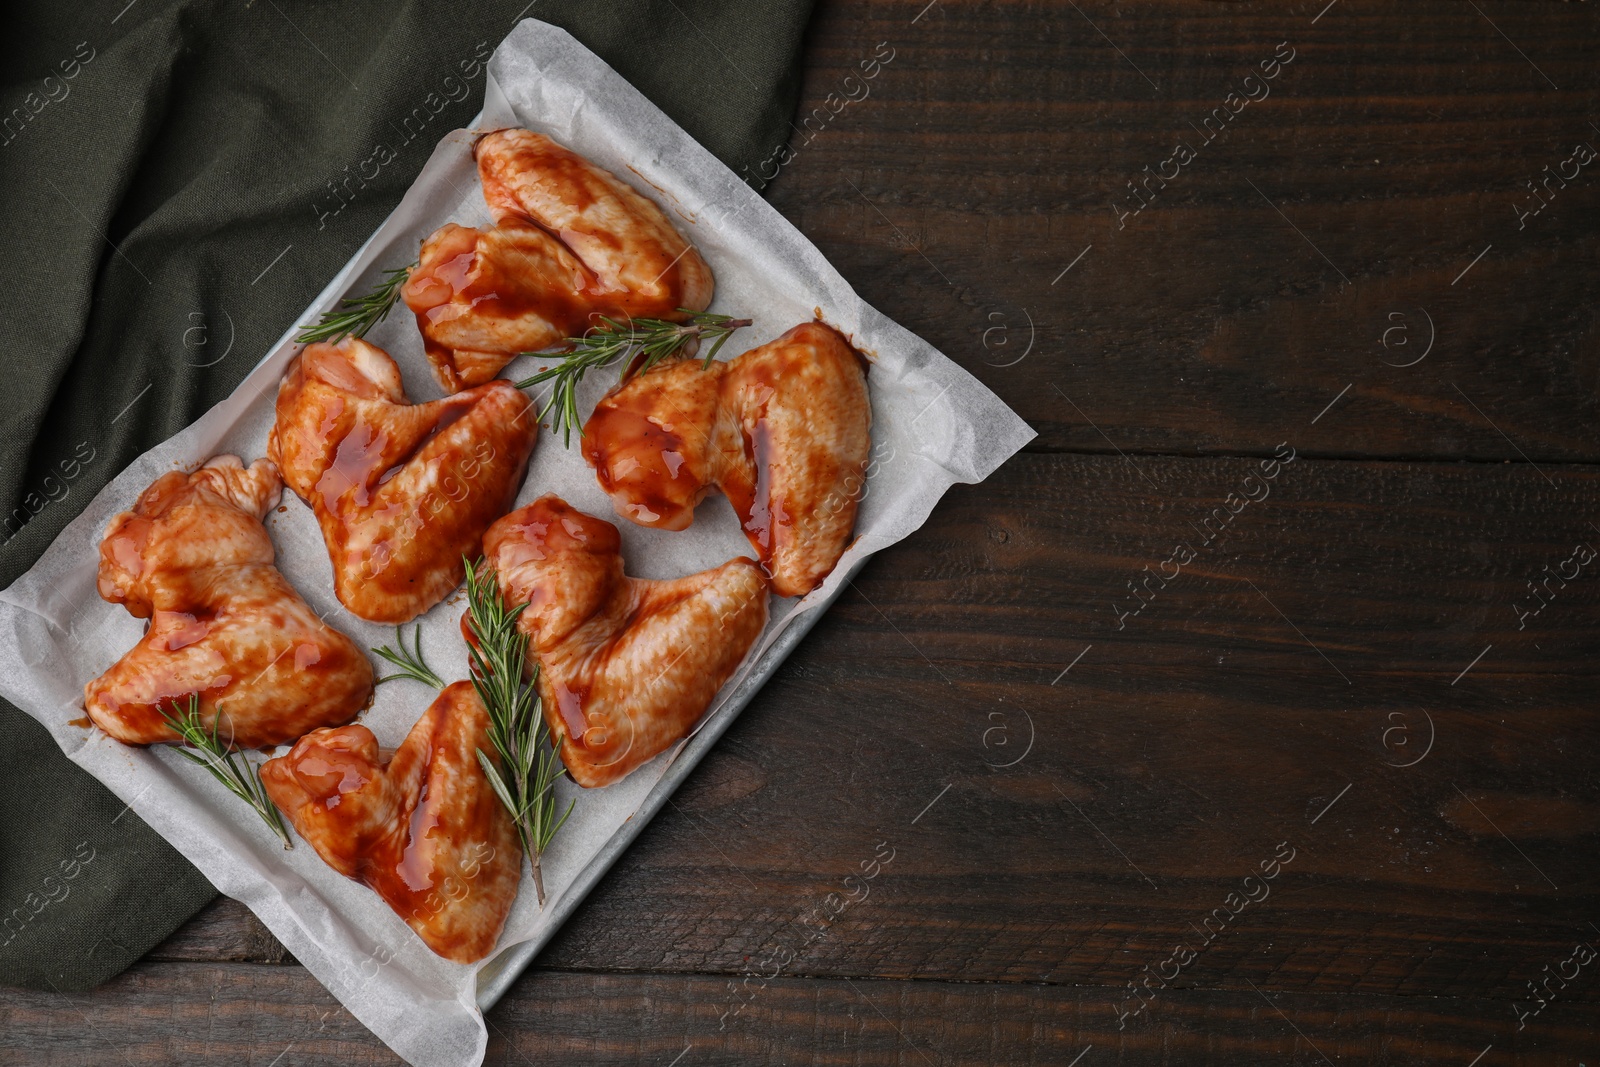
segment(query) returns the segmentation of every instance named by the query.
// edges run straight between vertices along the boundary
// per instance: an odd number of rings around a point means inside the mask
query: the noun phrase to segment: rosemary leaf
[[[479,749],[476,755],[496,795],[511,815],[532,866],[537,897],[541,907],[545,900],[540,857],[573,809],[572,802],[558,820],[554,784],[565,772],[546,725],[537,686],[538,667],[530,679],[524,680],[529,638],[516,627],[524,605],[507,610],[492,569],[481,559],[476,563],[465,560],[468,597],[469,658],[472,682],[490,717],[489,740],[498,759]]]
[[[178,754],[204,768],[234,795],[251,806],[283,843],[285,850],[293,848],[283,817],[267,795],[257,767],[242,754],[234,752],[230,743],[221,742],[218,733],[222,716],[219,708],[208,731],[199,714],[199,694],[190,694],[187,709],[173,699],[173,715],[160,711],[163,718],[194,750],[177,748]]]
[[[541,420],[551,416],[551,431],[563,433],[564,445],[570,446],[570,431],[581,423],[576,401],[576,390],[588,371],[605,368],[625,360],[622,381],[643,373],[695,340],[713,342],[701,365],[708,369],[728,337],[739,328],[750,325],[752,320],[679,308],[689,319],[684,324],[651,318],[632,319],[625,322],[601,315],[601,324],[580,337],[567,338],[565,351],[521,354],[550,356],[560,362],[516,384],[521,389],[552,381],[551,391],[538,415]]]
[[[393,680],[411,678],[437,689],[444,689],[447,685],[425,662],[420,645],[420,622],[414,629],[413,649],[407,649],[404,640],[403,626],[396,626],[398,652],[386,645],[372,649],[374,653],[398,668],[397,672],[377,679],[374,686]]]
[[[417,264],[413,264],[384,272],[385,279],[370,292],[359,297],[346,297],[341,300],[340,307],[323,313],[317,325],[303,327],[300,335],[295,338],[297,343],[306,344],[322,341],[337,343],[349,336],[360,338],[385,318],[399,300],[402,287]]]
[[[498,766],[493,759],[481,750],[477,750],[476,754],[481,767],[493,790],[502,803],[513,816],[514,820],[520,818],[522,812],[510,794],[499,772]]]

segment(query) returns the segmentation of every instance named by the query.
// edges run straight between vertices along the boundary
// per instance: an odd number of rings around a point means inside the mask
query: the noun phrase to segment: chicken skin
[[[767,581],[755,562],[741,556],[708,571],[667,582],[625,577],[617,528],[548,495],[498,520],[484,538],[485,555],[508,606],[526,605],[517,623],[529,637],[539,665],[538,683],[545,717],[572,779],[586,788],[614,783],[687,735],[760,635],[767,621]]]
[[[295,359],[280,387],[269,451],[290,487],[313,507],[333,564],[334,586],[339,600],[359,618],[396,624],[413,618],[447,596],[464,578],[463,554],[476,555],[484,530],[513,504],[537,438],[537,421],[530,400],[506,381],[496,381],[437,401],[413,405],[406,399],[397,365],[386,351],[351,337],[337,345],[311,344]]]
[[[180,741],[162,715],[186,710],[191,693],[199,696],[200,721],[239,748],[270,747],[293,740],[314,728],[348,723],[368,704],[374,687],[371,663],[352,641],[319,619],[275,567],[273,546],[261,519],[280,497],[283,483],[271,461],[259,460],[247,468],[234,456],[218,456],[190,474],[175,470],[154,481],[133,508],[112,519],[100,549],[97,590],[104,599],[150,621],[144,636],[121,660],[85,687],[84,706],[91,720],[112,737],[132,745]]]
[[[817,321],[799,325],[772,342],[705,370],[693,359],[664,363],[619,385],[600,401],[584,428],[583,451],[620,517],[648,527],[682,531],[692,523],[695,506],[715,487],[730,499],[779,596],[804,596],[830,574],[848,544],[853,529],[870,449],[871,413],[864,360],[837,331]]]
[[[712,273],[698,252],[680,235],[657,206],[616,177],[542,135],[521,129],[504,129],[480,137],[474,149],[484,196],[496,225],[486,230],[448,224],[423,241],[419,263],[402,289],[404,299],[417,318],[430,361],[442,386],[451,392],[488,381],[518,354],[549,348],[596,325],[595,316],[683,319],[679,307],[699,312],[709,306],[713,291]]]
[[[374,734],[362,724],[314,731],[299,740],[287,755],[267,761],[259,774],[268,795],[299,833],[334,870],[373,889],[438,955],[459,963],[474,963],[492,952],[515,899],[521,874],[522,853],[512,820],[486,779],[475,752],[495,753],[487,736],[488,716],[471,683],[463,681],[444,688],[390,759],[383,760]]]

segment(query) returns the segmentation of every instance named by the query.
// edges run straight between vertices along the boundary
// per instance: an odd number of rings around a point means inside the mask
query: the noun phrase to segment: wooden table
[[[489,1020],[491,1064],[1445,1064],[1573,1064],[1600,1056],[1600,937],[1596,694],[1600,623],[1597,247],[1600,171],[1574,145],[1599,146],[1594,5],[1551,2],[1310,3],[850,3],[821,4],[808,48],[800,131],[770,197],[874,304],[958,360],[1038,428],[1037,441],[983,485],[953,490],[923,530],[872,563]],[[5,1063],[92,1064],[127,1063],[388,1064],[397,1062],[238,905],[223,901],[92,997],[9,994],[37,1052],[0,1051]]]

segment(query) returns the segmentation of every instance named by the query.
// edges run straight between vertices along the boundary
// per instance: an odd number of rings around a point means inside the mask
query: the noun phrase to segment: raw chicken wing
[[[870,448],[870,409],[864,361],[838,332],[817,321],[794,327],[777,340],[704,370],[695,359],[664,363],[621,384],[600,401],[584,428],[583,451],[620,516],[643,526],[682,531],[692,523],[694,508],[714,486],[728,495],[779,596],[803,596],[829,575],[847,546],[853,529]]]
[[[667,582],[625,577],[618,531],[612,524],[576,510],[550,494],[497,521],[484,538],[485,554],[508,606],[527,604],[517,623],[529,637],[540,667],[539,684],[544,714],[573,780],[587,788],[613,783],[687,735],[759,636],[767,620],[766,580],[755,562],[741,556],[708,571]]]
[[[481,137],[474,149],[485,199],[497,225],[482,230],[449,223],[423,242],[420,261],[403,288],[403,296],[417,318],[435,374],[448,392],[488,381],[517,354],[549,348],[596,325],[595,316],[683,319],[677,309],[705,310],[714,291],[711,272],[697,251],[680,235],[657,206],[616,177],[542,135],[521,129],[504,129]]]
[[[398,623],[415,617],[448,595],[464,578],[463,554],[477,555],[483,531],[513,504],[536,440],[537,424],[530,400],[506,381],[496,381],[437,401],[413,405],[406,399],[397,365],[384,350],[352,337],[338,344],[311,344],[295,360],[280,387],[269,453],[278,463],[289,486],[314,508],[332,561],[336,595],[352,613],[372,621]]]
[[[318,619],[274,565],[274,548],[260,518],[280,499],[282,483],[272,462],[260,459],[247,468],[234,456],[217,456],[191,474],[175,470],[154,481],[133,508],[112,519],[100,549],[98,591],[103,598],[150,622],[144,636],[121,660],[85,687],[84,705],[91,720],[116,739],[136,745],[180,740],[161,715],[187,710],[189,695],[198,694],[201,720],[210,728],[219,714],[218,735],[241,748],[270,747],[293,740],[313,728],[350,722],[367,704],[374,688],[369,660],[347,637]]]
[[[268,795],[331,868],[373,889],[438,955],[460,963],[473,963],[491,953],[515,898],[521,873],[522,854],[512,821],[485,778],[475,751],[494,752],[487,736],[488,716],[470,681],[444,688],[390,759],[383,759],[375,736],[363,724],[317,730],[302,738],[287,755],[265,762],[260,775]]]

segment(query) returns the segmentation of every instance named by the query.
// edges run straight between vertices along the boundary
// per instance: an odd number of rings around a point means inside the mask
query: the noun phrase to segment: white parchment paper
[[[82,723],[82,688],[134,645],[144,624],[95,594],[98,545],[107,523],[159,475],[228,452],[250,461],[263,455],[278,383],[295,350],[292,327],[230,397],[182,432],[138,459],[103,490],[25,575],[0,594],[0,693],[44,724],[70,758],[93,773],[228,895],[244,902],[344,1006],[410,1063],[423,1067],[477,1065],[485,1054],[486,1030],[476,1002],[478,972],[493,964],[459,965],[437,958],[373,892],[332,872],[304,842],[286,853],[254,813],[169,749],[127,747]],[[853,546],[825,585],[801,601],[774,600],[769,629],[706,716],[711,721],[762,650],[803,613],[823,610],[855,562],[917,530],[950,484],[981,481],[1035,434],[1019,417],[947,357],[864,303],[801,233],[595,55],[557,27],[529,19],[499,46],[490,64],[480,130],[520,125],[549,135],[609,170],[660,204],[700,250],[716,274],[715,310],[755,319],[722,350],[728,359],[820,314],[869,355],[874,449]],[[517,504],[551,491],[619,526],[629,573],[654,579],[686,575],[750,552],[731,508],[720,496],[703,503],[689,532],[649,531],[618,520],[578,451],[543,433]],[[384,269],[412,262],[422,239],[445,222],[490,223],[471,157],[472,130],[447,134],[397,209],[300,319],[309,322],[347,293],[365,291]],[[576,797],[577,809],[543,860],[550,906],[541,913],[526,879],[497,950],[549,935],[548,917],[586,866],[635,811],[681,749],[662,755],[620,783],[588,792],[563,781],[562,798]],[[330,562],[310,509],[290,493],[267,520],[281,570],[317,612],[365,646],[393,643],[393,630],[354,618],[333,597]],[[367,338],[396,356],[414,402],[438,397],[413,319],[403,306]],[[363,720],[387,747],[399,744],[434,694],[417,682],[384,684]],[[459,593],[422,617],[422,643],[431,664],[448,680],[466,676]],[[615,375],[602,373],[579,396],[586,413]],[[505,373],[520,378],[538,364],[525,358]]]

